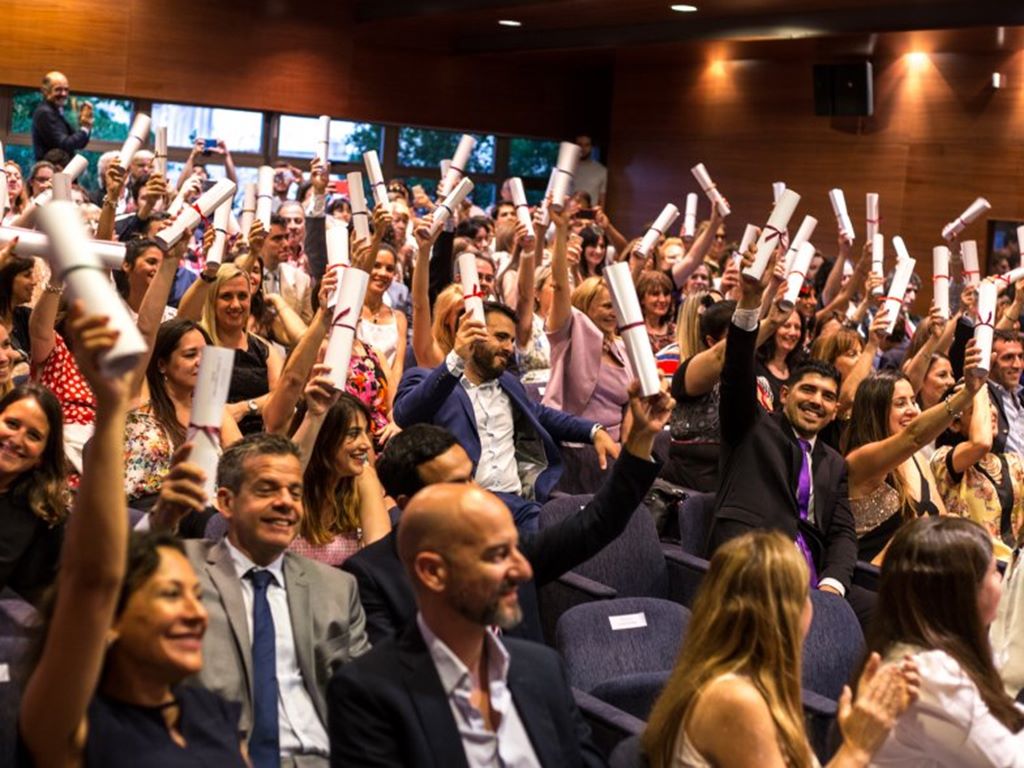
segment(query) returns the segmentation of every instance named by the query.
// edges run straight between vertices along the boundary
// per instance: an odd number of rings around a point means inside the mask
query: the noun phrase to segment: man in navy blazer
[[[328,717],[332,766],[455,768],[491,764],[570,768],[606,765],[590,740],[589,730],[576,707],[557,653],[542,645],[512,638],[495,631],[512,629],[522,617],[516,587],[532,578],[532,567],[518,547],[518,533],[507,508],[496,496],[472,484],[434,484],[420,491],[406,507],[398,535],[398,552],[414,587],[419,614],[400,638],[386,640],[361,658],[339,669],[328,686]]]
[[[562,472],[558,442],[593,443],[603,466],[609,456],[618,457],[619,448],[600,424],[531,402],[518,378],[505,371],[514,353],[516,315],[499,303],[485,303],[486,327],[467,312],[460,323],[453,349],[442,364],[433,369],[413,368],[405,373],[396,394],[393,417],[401,428],[416,423],[431,423],[445,428],[454,434],[473,462],[475,482],[499,496],[512,510],[516,524],[523,530],[535,530],[539,503],[546,500]]]
[[[78,117],[79,129],[74,131],[62,113],[69,96],[69,87],[67,78],[60,72],[53,71],[46,74],[42,84],[43,100],[33,113],[32,128],[32,136],[35,160],[39,162],[50,149],[60,149],[72,155],[78,150],[85,148],[89,141],[94,115],[92,104],[87,102],[81,105]]]

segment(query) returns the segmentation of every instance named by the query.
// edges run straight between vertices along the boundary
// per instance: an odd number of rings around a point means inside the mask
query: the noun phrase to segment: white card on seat
[[[646,617],[644,611],[639,613],[610,616],[608,618],[613,631],[646,627],[647,625]]]

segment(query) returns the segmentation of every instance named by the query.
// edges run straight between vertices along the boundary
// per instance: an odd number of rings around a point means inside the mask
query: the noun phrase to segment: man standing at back
[[[69,97],[69,84],[64,74],[53,70],[43,77],[42,88],[43,100],[34,111],[32,121],[32,136],[35,161],[41,160],[48,151],[57,148],[73,155],[88,144],[94,120],[93,105],[87,101],[80,106],[78,117],[79,129],[74,131],[64,116],[63,111]]]

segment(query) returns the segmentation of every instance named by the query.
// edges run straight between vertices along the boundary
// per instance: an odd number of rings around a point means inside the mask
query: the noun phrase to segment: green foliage
[[[559,144],[557,141],[520,138],[510,138],[509,143],[509,176],[546,178],[550,173],[551,168],[556,161]]]
[[[354,128],[346,143],[346,149],[350,155],[346,157],[332,159],[343,162],[361,162],[363,153],[375,149],[379,155],[382,151],[383,139],[383,126],[369,123],[354,123]]]
[[[128,99],[116,99],[84,95],[75,95],[70,98],[64,110],[64,114],[73,128],[77,128],[77,107],[84,101],[93,102],[95,119],[92,136],[95,140],[122,141],[127,137],[134,105],[133,101]],[[20,89],[15,91],[12,101],[12,133],[31,134],[32,114],[42,99],[41,91],[31,89]]]
[[[462,133],[408,127],[401,127],[398,133],[398,165],[403,167],[418,168],[437,168],[439,173],[440,162],[453,156]],[[467,168],[468,174],[477,173],[489,174],[494,172],[496,139],[494,135],[485,135],[473,134],[477,142]]]

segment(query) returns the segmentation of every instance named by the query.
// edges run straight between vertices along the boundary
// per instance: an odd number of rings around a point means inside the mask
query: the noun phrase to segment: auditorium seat
[[[606,756],[612,753],[618,744],[631,737],[639,737],[647,724],[642,720],[607,703],[579,689],[573,689],[574,700],[582,715],[591,730],[591,738],[596,747]]]
[[[26,663],[35,640],[33,628],[38,620],[38,614],[34,607],[7,589],[0,593],[0,765],[15,765],[15,749],[17,733],[17,721],[21,695],[30,671]]]
[[[700,557],[705,557],[707,549],[707,541],[713,514],[715,498],[715,493],[709,493],[691,492],[679,506],[678,513],[678,524],[680,539],[680,545],[685,552]]]
[[[609,456],[606,469],[601,469],[596,451],[592,445],[560,445],[559,448],[563,466],[561,475],[553,490],[554,495],[569,495],[592,494],[598,490],[611,473],[614,460]]]
[[[647,768],[649,764],[643,752],[640,736],[630,736],[619,743],[612,752],[609,759],[609,768]]]

